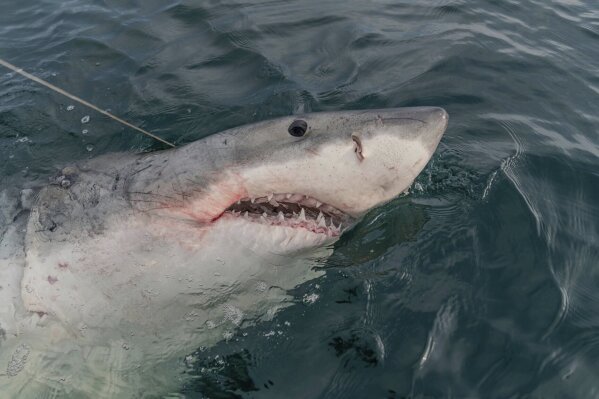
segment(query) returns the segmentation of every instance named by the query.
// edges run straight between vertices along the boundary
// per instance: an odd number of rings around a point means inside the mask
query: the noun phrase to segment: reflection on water
[[[334,255],[321,266],[326,275],[297,287],[292,293],[296,303],[272,319],[236,332],[215,346],[200,349],[181,360],[194,382],[181,382],[180,391],[190,397],[389,397],[423,396],[484,397],[594,397],[599,389],[595,376],[599,361],[598,188],[597,96],[599,92],[599,18],[594,1],[462,1],[306,1],[213,1],[200,4],[184,1],[67,2],[25,0],[7,4],[0,16],[0,54],[31,71],[180,145],[226,128],[274,116],[308,111],[440,104],[451,116],[449,129],[434,159],[407,195],[372,213],[336,245]],[[34,85],[2,72],[0,81],[0,180],[5,187],[45,179],[59,166],[102,153],[159,149],[154,143],[94,114],[82,124],[88,112]],[[14,370],[27,351],[15,353]]]

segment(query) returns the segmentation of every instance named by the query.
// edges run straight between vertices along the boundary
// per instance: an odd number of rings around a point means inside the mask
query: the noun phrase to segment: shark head
[[[448,116],[442,108],[423,107],[305,114],[262,122],[229,130],[175,151],[169,165],[161,170],[160,181],[145,182],[141,191],[161,195],[163,199],[154,195],[153,200],[159,200],[163,215],[186,220],[208,229],[228,229],[231,236],[244,232],[248,241],[253,240],[255,246],[280,253],[317,246],[334,240],[351,227],[368,211],[394,198],[407,189],[431,158],[447,126]],[[170,187],[163,182],[166,173],[171,183]],[[173,187],[177,187],[181,195],[174,195]]]
[[[148,365],[222,339],[224,332],[273,313],[273,309],[286,306],[287,290],[319,274],[311,260],[329,254],[333,243],[346,230],[355,225],[366,212],[393,199],[409,187],[431,158],[447,126],[448,114],[440,108],[403,108],[395,109],[317,113],[280,118],[228,130],[176,149],[137,156],[118,154],[100,157],[63,169],[58,180],[40,191],[37,203],[31,210],[25,241],[26,256],[20,296],[25,309],[44,323],[63,326],[65,343],[117,347],[124,342],[148,358]]]

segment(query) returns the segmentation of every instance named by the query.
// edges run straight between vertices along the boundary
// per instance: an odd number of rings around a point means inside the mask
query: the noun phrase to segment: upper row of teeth
[[[250,201],[252,204],[257,203],[259,204],[269,202],[273,207],[278,207],[280,202],[291,202],[296,203],[301,206],[311,207],[321,209],[325,212],[331,214],[335,214],[339,216],[343,216],[341,212],[332,206],[325,204],[313,198],[300,194],[275,194],[271,193],[264,197],[257,197],[243,198],[237,201],[238,205],[245,201]]]
[[[274,194],[271,194],[266,197],[262,197],[257,199],[256,198],[249,198],[249,200],[252,204],[256,202],[258,199],[258,203],[268,202],[272,205],[274,206],[278,206],[279,205],[277,201],[278,200],[274,198]],[[295,194],[285,194],[285,195],[284,199],[289,200],[292,202],[300,202],[298,201],[293,201],[292,198]],[[319,208],[322,204],[322,203],[316,200],[314,200],[314,207]],[[239,204],[243,201],[247,201],[247,199],[241,199],[237,201],[237,204]],[[278,198],[279,201],[283,201],[283,198]],[[300,201],[305,198],[308,198],[306,197],[300,199]],[[264,198],[266,198],[266,201],[263,201]]]
[[[331,229],[340,230],[342,223],[339,224],[339,226],[335,226],[331,217],[330,226],[327,226],[325,218],[322,212],[320,212],[316,219],[316,224],[317,222],[318,227],[323,227],[325,228],[330,227]],[[299,214],[293,212],[293,218],[302,221],[307,221],[305,211],[302,207]],[[285,219],[283,212],[279,211],[276,218],[280,221],[284,221]],[[259,217],[265,222],[268,214],[265,212]],[[249,213],[250,212],[246,211],[242,214],[244,218],[249,218]],[[231,212],[235,215],[241,214],[241,212],[232,211],[234,212]]]

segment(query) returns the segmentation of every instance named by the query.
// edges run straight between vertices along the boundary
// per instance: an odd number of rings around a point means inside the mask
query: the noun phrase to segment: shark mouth
[[[345,227],[350,225],[351,219],[347,214],[328,204],[323,203],[313,198],[300,194],[271,194],[265,197],[249,198],[243,198],[227,208],[223,214],[247,219],[251,221],[270,225],[302,228],[318,234],[325,234],[332,237],[339,236]]]

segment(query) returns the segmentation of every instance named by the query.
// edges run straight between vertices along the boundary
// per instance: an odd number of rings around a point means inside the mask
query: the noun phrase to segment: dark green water
[[[4,0],[0,14],[0,56],[180,145],[233,126],[298,112],[422,105],[444,106],[450,114],[450,125],[438,151],[410,194],[378,210],[342,239],[327,266],[326,276],[296,289],[297,305],[282,311],[275,320],[254,326],[214,348],[198,350],[189,371],[199,376],[196,383],[180,387],[191,398],[439,398],[584,398],[599,397],[599,4],[593,0],[352,1],[164,1]],[[0,181],[30,181],[43,178],[69,162],[113,151],[146,151],[163,147],[80,106],[68,112],[69,101],[2,69],[0,76]]]

